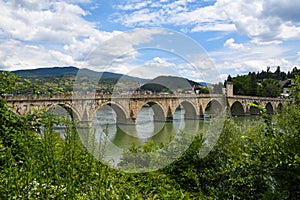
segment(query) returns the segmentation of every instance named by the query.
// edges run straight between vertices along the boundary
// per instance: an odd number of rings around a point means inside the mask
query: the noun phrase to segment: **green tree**
[[[259,88],[259,92],[258,92],[260,96],[269,97],[279,97],[282,91],[281,86],[278,80],[273,79],[269,78],[270,79],[265,79],[261,84]]]
[[[249,73],[248,75],[240,76],[239,76],[232,78],[234,93],[234,94],[239,95],[244,95],[257,96],[257,89],[258,85],[256,81],[256,78],[255,73]]]
[[[22,88],[22,91],[25,87],[24,83],[22,82],[20,77],[8,71],[3,71],[1,72],[0,73],[0,96],[3,97],[7,95],[12,93],[14,91],[20,91]]]
[[[293,98],[296,104],[299,104],[300,102],[300,75],[296,75],[294,80],[293,81],[293,85],[291,89],[291,95]]]

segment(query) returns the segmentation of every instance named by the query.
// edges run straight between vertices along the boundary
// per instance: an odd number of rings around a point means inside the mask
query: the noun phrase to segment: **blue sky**
[[[167,0],[114,0],[110,1],[104,0],[97,1],[87,0],[0,0],[0,69],[11,70],[58,66],[76,66],[81,68],[86,67],[99,71],[105,70],[148,78],[152,78],[159,75],[177,75],[186,77],[199,81],[207,79],[210,75],[222,80],[229,74],[234,75],[263,70],[270,66],[272,71],[279,65],[283,71],[287,71],[300,64],[300,1],[288,0],[235,0],[177,0],[173,1]],[[162,49],[166,44],[158,45],[172,39],[173,48]],[[191,49],[188,45],[193,40],[202,50],[195,46]],[[145,47],[153,44],[157,44],[150,49]],[[91,61],[93,56],[101,59]]]

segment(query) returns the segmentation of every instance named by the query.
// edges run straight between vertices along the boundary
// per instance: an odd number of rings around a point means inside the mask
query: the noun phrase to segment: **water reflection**
[[[85,144],[91,153],[100,159],[109,162],[110,165],[116,165],[119,161],[124,151],[127,151],[133,144],[138,146],[151,140],[157,144],[162,143],[167,145],[171,142],[173,138],[183,133],[193,135],[199,131],[203,125],[203,120],[184,120],[185,109],[177,109],[174,115],[173,122],[156,122],[153,117],[154,113],[151,107],[143,107],[139,113],[136,124],[126,125],[121,125],[116,123],[116,112],[109,106],[104,106],[96,112],[92,124],[92,128],[81,135],[85,137]]]

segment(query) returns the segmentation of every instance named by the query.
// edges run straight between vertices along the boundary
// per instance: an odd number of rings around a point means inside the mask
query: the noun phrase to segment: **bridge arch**
[[[283,109],[283,104],[281,103],[280,102],[277,106],[277,109],[275,110],[280,111]]]
[[[140,112],[143,107],[147,106],[151,107],[154,113],[153,118],[154,121],[164,122],[166,120],[166,116],[165,111],[163,107],[160,103],[154,101],[150,101],[145,103],[137,109],[137,112],[135,116],[138,117],[139,112]]]
[[[180,103],[177,107],[176,109],[180,107],[181,106],[183,107],[185,111],[184,115],[184,119],[196,119],[197,117],[197,111],[195,105],[189,101],[185,100],[181,102]],[[173,115],[174,117],[174,112]]]
[[[210,100],[207,104],[205,108],[205,114],[207,114],[215,116],[219,114],[222,110],[222,105],[218,100],[214,99]]]
[[[260,112],[258,108],[253,106],[251,106],[250,105],[249,110],[250,115],[260,115]],[[258,105],[260,105],[256,102],[253,102],[253,104]]]
[[[56,110],[57,110],[56,112],[61,112],[62,114],[63,110],[64,110],[73,121],[78,121],[80,120],[80,116],[78,112],[77,113],[76,109],[71,106],[67,104],[61,103],[56,103],[58,104],[53,104],[46,106],[46,113],[53,112]],[[56,113],[58,114],[60,113]]]
[[[274,110],[273,105],[269,102],[268,102],[265,107],[267,115],[268,114],[274,114]]]
[[[241,102],[237,101],[236,101],[231,105],[230,109],[230,112],[231,116],[241,116],[245,115],[245,114],[244,108]]]
[[[96,108],[93,112],[92,117],[94,118],[96,114],[96,112],[102,108],[106,107],[104,106],[109,106],[116,114],[116,123],[120,124],[124,124],[128,122],[129,117],[127,116],[125,111],[122,106],[121,106],[116,103],[112,102],[108,102],[108,103],[101,104],[100,106],[96,107]]]

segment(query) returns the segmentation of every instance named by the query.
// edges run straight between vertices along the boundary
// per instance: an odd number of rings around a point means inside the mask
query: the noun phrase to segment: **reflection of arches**
[[[219,114],[222,110],[222,106],[221,103],[220,103],[216,100],[214,99],[210,101],[207,105],[205,109],[205,113],[208,114],[215,116]]]
[[[250,115],[260,115],[260,112],[258,108],[253,106],[250,106],[249,113],[250,111]],[[260,105],[256,102],[253,102],[253,104],[258,105]]]
[[[75,110],[75,109],[70,106],[66,104],[53,104],[46,108],[46,113],[56,113],[56,114],[68,117],[74,121],[75,120],[79,120],[79,115]]]
[[[106,103],[108,104],[104,104],[99,107],[94,111],[93,116],[94,117],[97,111],[101,109],[102,107],[107,106],[111,107],[113,109],[116,114],[116,122],[119,123],[123,124],[127,123],[127,119],[126,114],[123,108],[120,106],[114,103]]]
[[[191,102],[186,101],[182,101],[184,102],[181,102],[179,106],[176,108],[180,108],[181,105],[183,107],[185,111],[184,116],[185,119],[195,119],[197,118],[197,114],[196,110],[194,106]]]
[[[148,102],[144,104],[138,111],[138,113],[141,111],[142,107],[146,106],[150,106],[152,109],[154,113],[153,120],[155,121],[159,121],[164,122],[166,120],[165,113],[163,107],[159,104],[155,102]]]
[[[230,109],[230,112],[231,116],[243,116],[245,114],[244,109],[242,105],[239,101],[235,101],[232,105]]]
[[[267,114],[273,114],[274,112],[274,110],[272,104],[269,102],[268,102],[265,107],[266,109]]]

